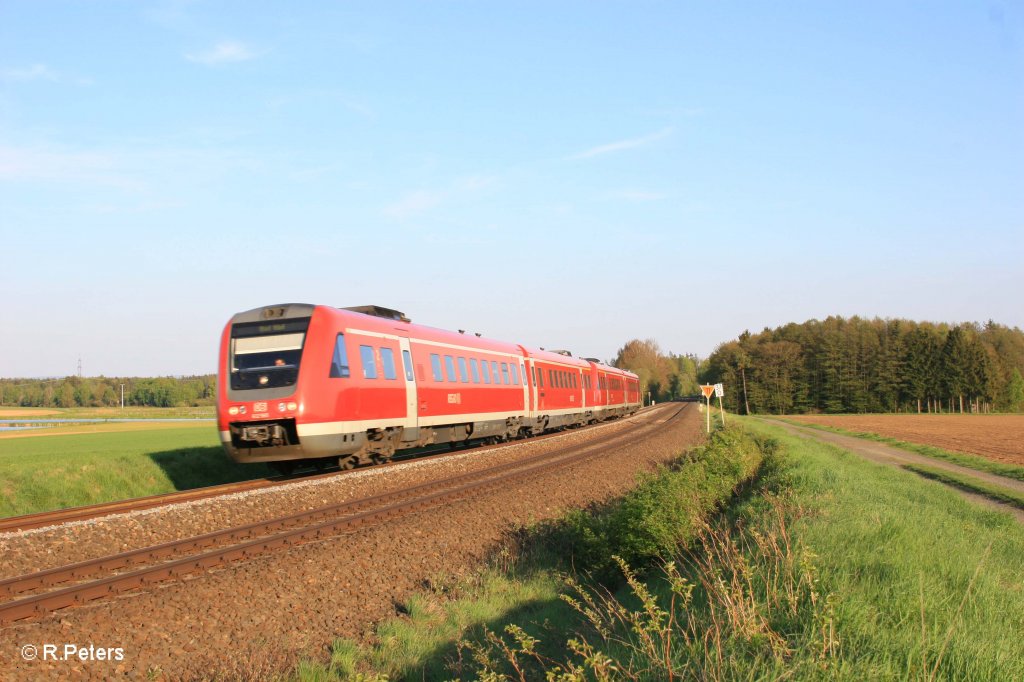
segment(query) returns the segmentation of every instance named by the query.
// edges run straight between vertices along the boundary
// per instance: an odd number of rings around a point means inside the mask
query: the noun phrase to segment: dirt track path
[[[872,461],[898,467],[904,464],[917,464],[967,476],[1024,494],[1024,482],[969,468],[914,453],[873,441],[810,428],[796,426],[783,420],[770,419],[766,421],[781,427],[792,435],[813,439],[840,447]],[[1011,513],[1019,522],[1024,523],[1024,510],[979,494],[972,493],[953,486],[948,486],[966,498],[979,504]]]

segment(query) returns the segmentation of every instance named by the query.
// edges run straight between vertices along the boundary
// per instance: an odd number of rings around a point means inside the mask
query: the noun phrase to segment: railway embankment
[[[441,574],[456,576],[471,573],[510,527],[556,517],[570,509],[614,497],[629,488],[636,473],[653,469],[702,437],[697,410],[676,405],[657,408],[617,422],[539,442],[527,441],[486,452],[469,450],[440,460],[345,473],[333,484],[286,486],[131,514],[111,516],[61,527],[5,535],[0,540],[6,575],[62,564],[69,561],[195,534],[303,508],[436,479],[549,450],[555,451],[621,432],[620,445],[559,469],[527,476],[483,492],[362,529],[263,554],[141,590],[4,626],[5,641],[42,643],[86,640],[123,648],[124,660],[75,666],[82,678],[105,679],[114,673],[143,678],[254,677],[288,669],[302,658],[323,655],[335,636],[358,638],[428,581]],[[6,649],[0,652],[0,667],[5,679],[63,678],[68,669],[63,661],[24,661]]]
[[[400,615],[379,623],[372,635],[361,640],[337,639],[328,661],[306,661],[292,673],[299,680],[345,679],[357,672],[369,679],[544,679],[547,674],[560,679],[966,679],[1015,680],[1024,677],[1024,645],[1016,635],[1024,621],[1019,560],[1024,547],[1024,531],[1009,515],[973,505],[938,483],[868,461],[830,445],[792,435],[775,425],[742,420],[765,460],[757,475],[710,518],[686,482],[704,479],[702,456],[724,481],[741,479],[749,469],[750,436],[719,437],[698,456],[647,480],[618,501],[522,531],[493,557],[489,569],[462,577],[440,577],[404,603]]]

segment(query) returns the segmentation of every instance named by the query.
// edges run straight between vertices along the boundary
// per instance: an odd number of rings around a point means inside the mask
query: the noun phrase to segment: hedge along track
[[[562,452],[544,454],[392,492],[265,521],[25,575],[0,581],[0,599],[77,580],[91,579],[77,585],[24,597],[0,604],[0,625],[31,617],[43,616],[50,612],[222,565],[236,560],[251,558],[277,549],[329,538],[462,499],[614,451],[638,435],[663,429],[683,412],[684,406],[676,409],[669,417],[638,425],[597,441],[574,446]],[[106,577],[94,577],[141,564],[153,565]]]
[[[301,481],[310,481],[342,475],[349,472],[332,467],[326,473],[302,474],[248,480],[142,497],[4,518],[0,519],[0,533],[23,531],[77,521],[83,521],[113,514],[133,512],[178,503],[206,499],[228,494],[275,487]],[[378,469],[401,464],[411,459],[450,455],[453,448],[445,445],[403,454],[397,454],[390,463],[374,465]],[[508,442],[491,445],[484,445],[473,441],[469,446],[482,451],[508,446]],[[565,434],[556,432],[532,437],[531,443]]]

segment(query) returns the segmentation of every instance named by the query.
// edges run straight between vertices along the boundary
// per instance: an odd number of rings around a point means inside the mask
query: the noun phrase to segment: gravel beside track
[[[433,509],[383,525],[301,546],[89,606],[62,610],[40,621],[17,624],[1,629],[0,676],[4,679],[68,678],[102,679],[121,674],[145,680],[147,673],[168,679],[258,675],[290,667],[301,655],[323,657],[333,637],[359,637],[375,621],[393,614],[395,605],[428,579],[470,571],[512,525],[554,516],[569,508],[618,494],[632,485],[634,473],[673,456],[700,438],[700,416],[691,405],[667,428],[612,455],[539,476],[501,490]],[[495,450],[469,450],[451,457],[353,472],[328,480],[306,482],[40,530],[0,536],[3,577],[69,563],[369,495],[549,451],[628,427],[633,422],[667,418],[680,406],[668,404],[621,421],[543,441],[526,441]],[[19,650],[27,643],[41,648],[45,643],[123,647],[124,661],[23,661]]]

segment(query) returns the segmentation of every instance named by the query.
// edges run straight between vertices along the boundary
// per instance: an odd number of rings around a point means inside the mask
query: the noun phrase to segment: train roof
[[[518,354],[522,353],[531,358],[582,368],[593,365],[606,372],[636,377],[634,373],[605,364],[594,358],[574,357],[568,350],[547,350],[539,348],[530,348],[516,343],[497,340],[474,333],[468,335],[463,329],[457,332],[413,323],[403,312],[382,306],[372,305],[345,307],[336,307],[303,303],[286,303],[264,306],[235,314],[231,319],[230,324],[267,321],[310,316],[319,308],[333,315],[348,319],[350,324],[358,320],[369,331],[385,332],[397,330],[406,333],[417,330],[423,338],[444,343],[482,349],[489,349]]]

